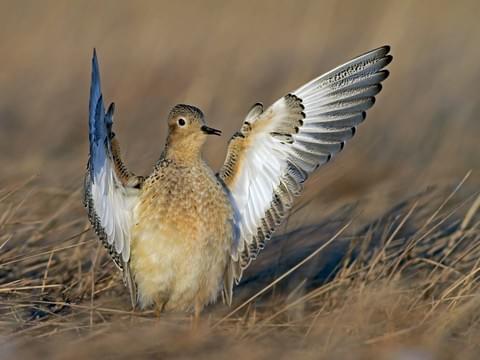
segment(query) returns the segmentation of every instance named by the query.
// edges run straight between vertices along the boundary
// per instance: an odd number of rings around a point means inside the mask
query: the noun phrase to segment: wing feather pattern
[[[138,190],[141,185],[143,178],[134,175],[127,170],[120,157],[119,145],[112,130],[114,110],[114,104],[110,105],[109,109],[105,112],[104,104],[102,96],[98,61],[94,50],[92,62],[92,73],[89,108],[89,134],[90,152],[84,186],[84,204],[87,210],[90,221],[95,231],[109,252],[117,266],[123,270],[124,280],[130,292],[132,305],[136,303],[135,285],[130,273],[129,265],[130,253],[130,228],[132,224],[132,211],[137,199]]]
[[[310,174],[343,149],[345,142],[354,136],[357,126],[364,121],[368,109],[374,105],[376,95],[382,90],[381,82],[386,79],[389,73],[384,69],[392,60],[387,45],[364,54],[320,76],[280,99],[264,111],[262,104],[255,104],[248,114],[241,130],[234,135],[230,141],[226,161],[218,174],[231,193],[239,212],[239,224],[240,238],[237,251],[232,252],[232,260],[225,276],[225,292],[231,302],[231,287],[234,279],[238,284],[243,271],[264,247],[278,226],[287,215],[296,197],[303,190],[303,184]]]

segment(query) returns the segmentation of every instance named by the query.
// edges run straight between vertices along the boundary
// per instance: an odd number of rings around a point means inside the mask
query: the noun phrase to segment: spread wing
[[[126,169],[120,157],[119,145],[112,130],[114,103],[105,111],[101,90],[100,77],[98,63],[95,50],[92,61],[92,72],[89,108],[89,133],[90,151],[85,180],[84,204],[87,209],[90,222],[98,236],[110,253],[114,261],[124,271],[124,279],[130,291],[132,304],[136,301],[135,288],[129,269],[130,247],[130,228],[132,224],[132,211],[137,199],[138,194],[143,178],[135,176]]]
[[[238,222],[240,237],[236,251],[232,251],[232,260],[225,276],[225,290],[228,300],[234,278],[238,282],[243,271],[257,255],[291,208],[295,197],[300,194],[304,182],[315,169],[331,160],[333,156],[343,149],[345,142],[355,134],[356,128],[365,118],[367,110],[374,104],[375,97],[381,90],[381,82],[387,78],[388,70],[381,70],[392,61],[388,45],[371,51],[352,60],[311,81],[277,101],[264,112],[261,104],[255,104],[249,112],[241,129],[230,140],[227,157],[219,175],[231,193],[240,215]]]

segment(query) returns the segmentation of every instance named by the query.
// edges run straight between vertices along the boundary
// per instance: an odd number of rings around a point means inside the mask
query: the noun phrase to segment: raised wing
[[[355,134],[356,128],[366,117],[366,111],[375,103],[375,97],[381,90],[381,82],[387,78],[388,70],[381,70],[392,61],[388,45],[371,51],[352,60],[311,81],[277,101],[264,112],[261,104],[255,104],[248,114],[240,131],[235,134],[230,141],[226,160],[219,174],[231,193],[240,214],[239,224],[240,236],[237,251],[233,251],[231,267],[227,271],[225,281],[226,293],[231,292],[232,277],[238,282],[243,271],[258,254],[293,205],[294,199],[302,190],[304,182],[313,171],[330,160],[334,155],[343,149],[345,142]]]
[[[92,72],[89,108],[89,132],[90,152],[84,186],[84,204],[87,209],[89,219],[95,231],[104,245],[109,251],[114,261],[124,272],[124,280],[130,291],[133,305],[136,301],[135,286],[130,274],[129,266],[130,252],[130,228],[132,224],[132,213],[143,178],[134,175],[128,171],[121,160],[118,143],[112,130],[114,107],[113,102],[106,112],[102,98],[99,69],[95,50],[92,61]]]

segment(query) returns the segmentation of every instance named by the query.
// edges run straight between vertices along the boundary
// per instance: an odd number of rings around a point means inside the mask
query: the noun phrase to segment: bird
[[[132,308],[153,308],[159,313],[172,311],[192,313],[198,319],[204,307],[222,298],[227,305],[232,305],[233,287],[240,282],[243,272],[259,254],[288,215],[308,178],[321,166],[327,163],[344,148],[345,142],[354,136],[357,128],[366,119],[366,111],[374,105],[375,99],[389,73],[385,68],[392,60],[389,46],[382,46],[361,55],[310,81],[284,96],[265,109],[261,103],[254,104],[248,112],[240,129],[229,140],[224,164],[216,174],[201,156],[208,136],[220,136],[221,131],[208,126],[203,112],[196,106],[184,104],[174,105],[167,117],[168,133],[164,148],[150,175],[142,176],[132,173],[122,160],[119,143],[112,128],[115,110],[114,102],[105,108],[101,87],[99,64],[95,48],[93,52],[89,107],[89,154],[84,182],[84,203],[92,227],[122,273],[125,285],[128,289]]]

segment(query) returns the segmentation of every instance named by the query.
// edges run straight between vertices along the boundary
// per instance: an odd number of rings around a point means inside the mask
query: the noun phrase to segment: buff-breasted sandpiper
[[[165,148],[149,177],[136,176],[127,169],[121,159],[119,146],[112,128],[114,105],[105,110],[101,92],[98,62],[94,51],[89,110],[89,129],[90,153],[85,181],[85,206],[94,229],[109,251],[114,261],[122,270],[134,307],[138,302],[142,308],[154,304],[158,311],[194,311],[197,316],[204,306],[216,300],[220,293],[227,304],[231,304],[233,283],[238,283],[244,270],[257,255],[289,212],[307,177],[343,149],[345,142],[353,136],[381,89],[381,83],[389,74],[384,68],[390,63],[389,46],[384,46],[364,54],[320,76],[281,98],[265,110],[260,103],[255,104],[248,113],[240,130],[230,140],[224,165],[216,175],[202,159],[201,152],[208,134],[220,135],[220,131],[207,127],[202,111],[191,105],[175,105],[168,115],[168,135]]]

